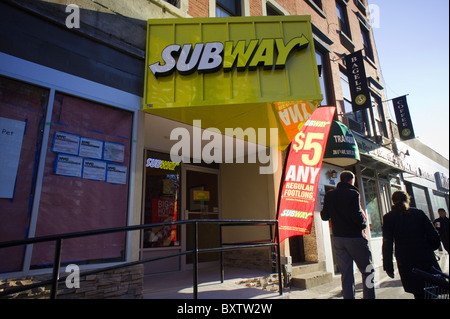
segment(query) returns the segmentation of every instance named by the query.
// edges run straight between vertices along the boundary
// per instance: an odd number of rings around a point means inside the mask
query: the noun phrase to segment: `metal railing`
[[[51,285],[50,298],[55,299],[57,295],[58,283],[65,281],[68,276],[60,277],[61,257],[64,240],[68,239],[112,233],[121,232],[138,231],[158,227],[186,225],[191,224],[193,227],[193,249],[154,258],[150,258],[131,262],[124,262],[117,265],[105,267],[87,271],[80,273],[80,276],[87,276],[103,272],[156,261],[169,258],[191,254],[193,255],[193,293],[194,299],[198,299],[198,255],[201,253],[216,252],[220,252],[220,268],[221,282],[224,282],[223,252],[230,250],[248,249],[262,247],[272,247],[273,255],[275,255],[279,280],[279,292],[281,296],[283,292],[282,285],[278,224],[278,220],[242,220],[196,219],[189,220],[130,226],[112,228],[80,232],[44,236],[15,241],[0,242],[0,249],[17,246],[30,245],[45,242],[56,242],[54,254],[54,259],[51,279],[23,286],[6,289],[0,292],[0,296],[8,295],[40,287]],[[270,238],[262,241],[239,243],[223,243],[222,238],[222,227],[227,226],[268,226],[270,229]],[[215,223],[219,225],[219,238],[220,246],[212,248],[199,248],[198,235],[199,225],[205,223]],[[274,237],[273,227],[276,231]]]

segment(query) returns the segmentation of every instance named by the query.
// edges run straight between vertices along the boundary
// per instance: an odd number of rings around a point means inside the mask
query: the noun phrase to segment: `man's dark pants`
[[[341,276],[343,295],[344,299],[355,299],[355,287],[353,262],[355,262],[359,270],[362,274],[363,284],[363,299],[375,299],[374,274],[374,268],[372,264],[372,256],[366,239],[362,238],[340,237],[333,237],[333,242],[337,263]]]

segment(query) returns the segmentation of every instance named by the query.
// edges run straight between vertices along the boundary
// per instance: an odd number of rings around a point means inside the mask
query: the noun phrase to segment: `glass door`
[[[184,175],[185,177],[185,186],[183,191],[185,219],[191,220],[196,219],[219,219],[219,197],[218,184],[219,170],[199,166],[185,165]],[[199,225],[198,234],[198,249],[207,248],[219,247],[218,228],[217,224],[212,223],[210,224],[203,224]],[[193,241],[194,235],[192,225],[186,226],[186,239],[185,241],[187,250],[193,249]],[[219,253],[203,253],[199,255],[199,262],[204,262],[217,261],[219,257]],[[192,264],[193,260],[193,255],[186,255],[186,264]]]
[[[178,208],[180,205],[180,164],[171,162],[169,155],[148,150],[146,152],[146,164],[144,202],[144,212],[142,222],[144,224],[149,224],[170,222],[179,220]],[[142,249],[180,246],[179,238],[179,226],[166,226],[164,227],[158,227],[144,230],[142,236]]]
[[[382,236],[382,216],[380,212],[377,184],[376,180],[372,177],[367,177],[363,176],[362,180],[363,180],[364,193],[365,197],[365,204],[368,215],[370,225],[371,237],[373,238]]]

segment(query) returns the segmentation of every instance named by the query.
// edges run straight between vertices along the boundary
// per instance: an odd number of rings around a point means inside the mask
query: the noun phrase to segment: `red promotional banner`
[[[318,185],[324,152],[335,110],[335,107],[318,107],[292,141],[285,169],[283,183],[278,211],[279,230],[280,242],[290,237],[295,236],[309,234],[311,230],[316,199]]]

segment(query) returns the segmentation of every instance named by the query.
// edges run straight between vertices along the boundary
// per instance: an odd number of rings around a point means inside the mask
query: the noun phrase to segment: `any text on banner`
[[[291,145],[286,165],[278,212],[280,242],[290,237],[300,235],[309,234],[311,230],[322,161],[328,136],[335,111],[335,107],[319,107],[314,112],[309,119],[295,137]]]
[[[371,107],[370,90],[369,92],[364,64],[364,60],[361,49],[345,57],[346,64],[347,68],[347,72],[351,95],[352,101],[352,106],[353,112],[359,111]]]
[[[408,140],[414,138],[415,136],[408,106],[407,104],[406,95],[399,97],[393,99],[393,105],[401,140]]]

